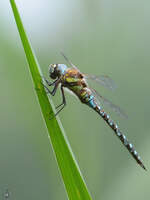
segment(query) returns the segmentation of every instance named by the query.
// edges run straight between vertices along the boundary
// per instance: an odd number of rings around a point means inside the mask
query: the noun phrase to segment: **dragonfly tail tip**
[[[146,171],[148,170],[146,168],[141,162],[140,166]]]

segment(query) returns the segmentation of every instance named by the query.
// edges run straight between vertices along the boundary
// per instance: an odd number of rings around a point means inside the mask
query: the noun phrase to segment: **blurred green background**
[[[124,134],[132,141],[143,160],[149,172],[146,172],[138,166],[117,138],[114,136],[112,131],[97,114],[87,107],[79,102],[80,101],[66,92],[67,106],[60,114],[60,118],[87,185],[92,195],[94,200],[133,200],[150,199],[150,177],[149,173],[150,165],[149,157],[150,151],[149,145],[150,133],[149,119],[150,113],[149,105],[150,99],[150,91],[149,93],[150,80],[149,76],[150,70],[150,2],[146,0],[142,1],[138,0],[129,1],[109,0],[94,1],[66,0],[59,1],[37,0],[16,0],[24,25],[45,76],[48,77],[48,65],[51,63],[65,63],[64,59],[58,52],[63,51],[82,72],[93,74],[105,74],[111,76],[118,86],[116,92],[110,92],[96,84],[92,84],[100,93],[125,110],[129,117],[128,121],[120,117],[107,108],[105,109],[119,125]],[[28,199],[37,200],[47,200],[51,199],[56,200],[65,200],[67,197],[51,146],[49,142],[47,131],[41,115],[40,110],[29,73],[25,56],[9,2],[2,0],[0,4],[0,96],[0,120],[1,124],[0,133],[0,199],[6,199],[3,194],[8,190],[10,195],[9,199],[14,200],[24,200]],[[61,100],[59,91],[53,99],[55,104],[58,104]]]

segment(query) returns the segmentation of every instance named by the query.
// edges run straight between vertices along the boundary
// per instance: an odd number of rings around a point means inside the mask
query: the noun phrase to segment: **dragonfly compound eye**
[[[50,64],[49,69],[49,75],[52,79],[56,79],[57,77],[57,65],[55,64]]]

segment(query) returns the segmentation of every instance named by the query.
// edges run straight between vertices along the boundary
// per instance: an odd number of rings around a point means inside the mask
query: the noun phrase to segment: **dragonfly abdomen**
[[[116,136],[120,139],[123,144],[128,150],[130,153],[141,167],[146,170],[146,169],[142,162],[140,157],[132,144],[132,143],[129,142],[125,135],[121,133],[120,129],[119,129],[117,124],[111,120],[109,115],[97,104],[95,99],[93,95],[90,95],[89,98],[89,102],[88,100],[87,105],[94,109],[106,122],[111,128],[114,132]]]

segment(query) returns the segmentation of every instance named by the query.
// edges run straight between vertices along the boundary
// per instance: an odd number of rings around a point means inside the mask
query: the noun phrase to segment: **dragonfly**
[[[124,117],[127,118],[127,115],[117,106],[107,99],[105,98],[101,95],[94,89],[90,88],[87,83],[87,79],[89,79],[93,80],[102,85],[106,88],[113,90],[116,88],[116,85],[112,79],[107,76],[98,76],[85,74],[80,72],[80,70],[62,53],[61,53],[69,65],[70,67],[64,64],[50,64],[49,67],[49,77],[55,81],[51,82],[45,78],[44,79],[47,85],[43,84],[47,91],[49,93],[53,96],[55,95],[59,85],[61,87],[60,88],[62,96],[62,103],[55,108],[59,110],[55,113],[55,117],[66,105],[66,100],[64,91],[64,87],[68,89],[76,95],[83,104],[85,104],[91,108],[98,113],[101,118],[102,116],[102,118],[113,131],[115,134],[127,149],[136,161],[142,168],[146,170],[146,168],[143,163],[139,155],[135,149],[132,143],[130,143],[126,136],[122,133],[118,126],[110,117],[104,110],[101,105],[101,101],[102,102],[112,108],[115,112]],[[53,89],[50,91],[48,87],[49,86],[53,86]]]

